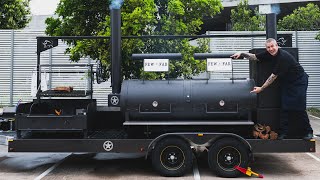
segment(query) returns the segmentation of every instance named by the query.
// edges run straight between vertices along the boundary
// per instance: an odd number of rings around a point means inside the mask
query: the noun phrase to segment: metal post
[[[88,72],[87,85],[86,89],[90,89],[90,91],[93,91],[93,68],[91,64],[91,58],[87,58],[88,62],[87,60],[88,65],[87,70],[91,72],[89,74]],[[90,99],[94,98],[93,97],[93,92],[91,92],[90,95]]]
[[[39,90],[41,90],[40,86],[41,80],[40,71],[39,73],[40,69],[40,40],[41,39],[37,38],[37,94],[36,94],[38,102],[40,101],[40,97],[38,93],[39,93]]]
[[[9,102],[11,107],[13,104],[13,87],[14,75],[14,71],[13,73],[14,69],[14,30],[11,30],[11,55],[10,70],[10,97]]]
[[[276,23],[277,23],[276,19],[276,15],[275,13],[271,13],[266,15],[266,26],[267,24],[266,31],[267,39],[270,38],[278,39],[277,38],[277,30]]]
[[[299,48],[298,45],[299,47],[298,42],[298,31],[295,31],[295,42],[296,48]]]
[[[251,49],[255,48],[254,47],[254,37],[251,37]],[[252,36],[254,34],[252,30],[251,33]]]
[[[52,63],[52,49],[50,49],[49,52],[49,66],[50,64],[49,69],[48,71],[51,72],[52,70],[52,65],[51,67]],[[49,89],[52,89],[52,73],[49,73]]]

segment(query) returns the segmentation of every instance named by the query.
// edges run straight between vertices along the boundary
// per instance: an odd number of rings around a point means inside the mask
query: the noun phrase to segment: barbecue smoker
[[[190,122],[208,125],[214,123],[224,125],[224,122],[231,123],[235,125],[241,125],[245,122],[249,124],[252,111],[255,107],[256,99],[256,95],[249,92],[254,87],[254,82],[251,78],[247,80],[222,80],[188,80],[152,81],[134,80],[124,81],[120,95],[121,99],[120,106],[123,110],[125,114],[127,124],[131,124],[143,122],[145,123],[149,122],[162,124],[169,121],[181,121],[184,123]]]
[[[305,141],[301,139],[279,140],[268,140],[254,139],[252,135],[252,128],[255,123],[263,123],[277,126],[278,102],[272,103],[250,92],[254,85],[263,79],[262,75],[270,73],[261,70],[260,65],[250,63],[250,79],[243,79],[213,80],[209,79],[199,80],[158,80],[154,81],[142,80],[121,80],[121,39],[134,37],[121,37],[120,27],[121,23],[120,9],[112,9],[111,14],[112,33],[111,37],[112,53],[112,93],[108,95],[108,106],[97,106],[97,102],[93,97],[93,80],[95,76],[99,83],[105,81],[103,74],[104,68],[99,62],[95,73],[92,64],[71,64],[66,66],[72,69],[89,75],[88,90],[79,89],[68,87],[45,90],[41,89],[41,72],[43,68],[49,73],[62,73],[55,68],[66,69],[65,65],[47,65],[40,63],[41,52],[58,46],[58,39],[70,40],[85,39],[106,39],[110,37],[37,37],[37,85],[38,89],[37,96],[32,102],[22,103],[17,106],[15,116],[15,128],[16,136],[9,139],[8,152],[98,152],[143,153],[147,159],[151,159],[154,169],[163,176],[182,176],[192,169],[193,153],[207,153],[209,166],[216,175],[224,177],[235,177],[241,174],[235,167],[247,167],[254,153],[295,152],[315,152],[315,140]],[[132,54],[132,60],[153,59],[163,59],[178,60],[182,57],[180,53],[175,54]],[[195,59],[218,58],[228,58],[232,54],[194,54]],[[203,36],[179,36],[175,38],[193,38],[214,37],[214,35],[207,35]],[[271,93],[271,97],[278,92],[276,85]],[[160,36],[156,38],[174,38],[176,36]],[[135,38],[155,38],[150,36]],[[76,71],[64,71],[70,74]],[[261,73],[254,73],[256,69]]]

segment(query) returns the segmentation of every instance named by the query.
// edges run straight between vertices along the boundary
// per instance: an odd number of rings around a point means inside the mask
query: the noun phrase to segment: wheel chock
[[[244,174],[248,175],[249,176],[255,175],[256,176],[260,178],[263,178],[263,175],[257,173],[252,171],[250,167],[249,167],[246,169],[239,166],[235,166],[235,170],[236,169]]]

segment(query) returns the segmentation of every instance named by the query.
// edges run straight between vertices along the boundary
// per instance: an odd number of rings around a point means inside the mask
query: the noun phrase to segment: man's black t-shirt
[[[297,110],[302,111],[306,109],[306,93],[308,85],[308,77],[303,68],[291,54],[284,50],[279,48],[278,53],[274,56],[270,55],[267,51],[257,54],[256,53],[256,57],[262,62],[260,63],[272,61],[273,67],[272,73],[278,76],[281,82],[281,108],[284,110]]]
[[[274,61],[274,67],[272,73],[278,76],[281,80],[286,82],[287,83],[293,82],[298,79],[305,74],[304,70],[303,68],[291,54],[286,51],[280,48],[279,47],[278,52],[275,57],[271,55],[266,51],[256,54],[257,59],[259,59],[259,61]]]

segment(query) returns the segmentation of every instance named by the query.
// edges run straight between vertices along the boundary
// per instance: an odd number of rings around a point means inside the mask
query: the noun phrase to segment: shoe
[[[309,140],[313,138],[313,133],[309,133],[302,138],[305,140]]]
[[[280,134],[277,139],[280,140],[282,140],[288,137],[287,136],[286,134]]]

